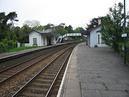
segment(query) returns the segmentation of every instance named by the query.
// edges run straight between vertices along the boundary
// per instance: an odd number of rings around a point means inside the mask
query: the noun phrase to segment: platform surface
[[[83,43],[80,43],[80,44],[76,46],[72,54],[68,68],[65,79],[63,93],[63,97],[129,97],[129,67],[123,64],[123,61],[121,57],[111,49],[109,48],[90,48]]]
[[[28,52],[30,51],[37,50],[45,47],[38,47],[36,48],[32,48],[19,51],[15,52],[10,52],[0,53],[0,58],[2,58],[15,55]]]

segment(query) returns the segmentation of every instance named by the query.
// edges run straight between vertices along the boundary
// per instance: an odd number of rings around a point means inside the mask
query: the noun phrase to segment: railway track
[[[64,68],[66,64],[66,62],[71,52],[71,49],[68,50],[64,53],[59,56],[55,59],[53,60],[48,64],[31,79],[22,87],[11,97],[50,97],[50,95],[53,96],[57,97],[55,96],[57,95],[51,95],[52,91],[52,90],[54,87],[55,83],[58,79],[60,74],[61,74],[61,71],[64,71],[65,68]]]
[[[35,58],[35,57],[26,61],[23,62],[19,64],[14,65],[5,69],[5,70],[0,71],[0,84],[11,78],[21,72],[25,70],[25,69],[29,69],[29,66],[30,68],[33,64],[34,65],[39,62],[49,57],[56,52],[58,51],[56,50],[54,51],[53,51],[49,53],[48,53],[44,56],[40,54],[39,56]]]
[[[5,70],[0,72],[0,97],[12,97],[12,94],[15,97],[14,93],[15,95],[20,88],[21,91],[21,87],[25,86],[26,84],[27,83],[39,73],[42,69],[47,67],[47,65],[51,63],[55,60],[70,48],[72,48],[67,46],[65,47],[60,48],[60,50],[59,52],[59,49],[57,49],[53,52],[45,55],[46,56],[41,56],[41,54],[36,58],[32,58],[34,59],[29,61],[23,62],[25,64],[22,64],[10,67],[10,68],[5,69]],[[65,49],[61,50],[63,48]],[[22,97],[24,97],[23,95]],[[30,97],[29,95],[28,97]],[[34,95],[33,97],[35,97]],[[58,53],[55,53],[56,52]],[[19,93],[18,94],[19,96]]]
[[[52,52],[57,50],[57,51],[63,48],[64,47],[68,46],[66,45],[62,45],[64,46],[58,46],[58,48],[56,47],[45,49],[42,50],[42,49],[39,51],[35,51],[21,54],[21,55],[15,57],[15,56],[12,58],[8,58],[10,59],[7,58],[6,60],[6,58],[2,60],[0,60],[0,73],[6,70],[14,67],[25,63],[36,58],[47,54],[48,53]]]

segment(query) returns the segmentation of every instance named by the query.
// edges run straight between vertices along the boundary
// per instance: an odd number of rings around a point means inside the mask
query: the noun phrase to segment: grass
[[[8,53],[9,52],[16,52],[28,49],[37,48],[37,46],[32,46],[34,47],[21,47],[9,49]]]

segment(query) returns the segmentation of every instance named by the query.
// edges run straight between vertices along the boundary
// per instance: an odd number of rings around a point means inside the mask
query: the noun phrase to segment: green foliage
[[[9,32],[11,32],[11,27],[13,26],[13,22],[18,20],[16,20],[17,14],[15,12],[11,12],[8,14],[7,15],[3,12],[1,12],[0,15],[0,40],[7,38],[8,39],[13,38],[11,35],[13,34]]]
[[[100,18],[93,18],[90,22],[90,23],[91,24],[87,25],[87,29],[86,27],[87,31],[92,29],[100,25],[99,22]]]
[[[73,31],[76,33],[83,33],[85,31],[82,27],[78,27]]]
[[[6,45],[2,42],[0,42],[0,53],[4,52],[8,50]]]
[[[67,30],[68,33],[74,33],[73,28],[70,24],[69,26],[67,26],[66,25],[65,30]]]
[[[124,42],[123,41],[122,37],[121,36],[123,32],[123,24],[124,26],[123,21],[124,16],[123,13],[123,7],[122,3],[118,3],[118,5],[114,4],[116,5],[112,8],[110,8],[110,13],[106,16],[102,18],[102,24],[101,22],[102,30],[102,37],[106,44],[113,47],[115,51],[120,52],[119,47],[120,47],[120,43]]]
[[[54,24],[48,24],[44,26],[44,30],[50,29],[54,27]]]
[[[8,14],[7,15],[3,12],[1,12],[0,15],[0,52],[4,52],[10,50],[8,49],[14,48],[16,47],[16,43],[17,41],[22,43],[27,42],[28,42],[28,38],[29,32],[33,31],[32,30],[31,28],[26,25],[24,25],[24,26],[20,28],[21,27],[14,27],[14,22],[19,20],[15,19],[17,18],[17,14],[15,12],[11,12]]]
[[[0,53],[3,52],[5,52],[9,50],[9,49],[16,48],[17,44],[16,41],[12,40],[9,40],[5,39],[1,41],[0,44]]]
[[[27,25],[23,25],[23,27],[21,27],[21,28],[18,34],[19,34],[19,36],[18,41],[21,43],[28,43],[29,41],[29,33],[33,31],[32,28]]]
[[[36,46],[31,47],[27,47],[21,46],[23,47],[9,49],[8,52],[16,52],[29,49],[36,48]]]
[[[55,33],[58,35],[63,35],[69,32],[65,29],[65,25],[63,24],[59,24],[59,25],[55,27]]]
[[[43,31],[45,29],[44,26],[40,25],[38,26],[36,26],[31,29],[33,29],[39,31]]]

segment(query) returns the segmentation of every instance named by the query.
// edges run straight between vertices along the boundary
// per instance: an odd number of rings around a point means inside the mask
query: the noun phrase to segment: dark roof
[[[41,31],[34,30],[34,32],[38,32],[39,34],[50,35],[54,35],[54,31],[52,29],[49,29]]]

